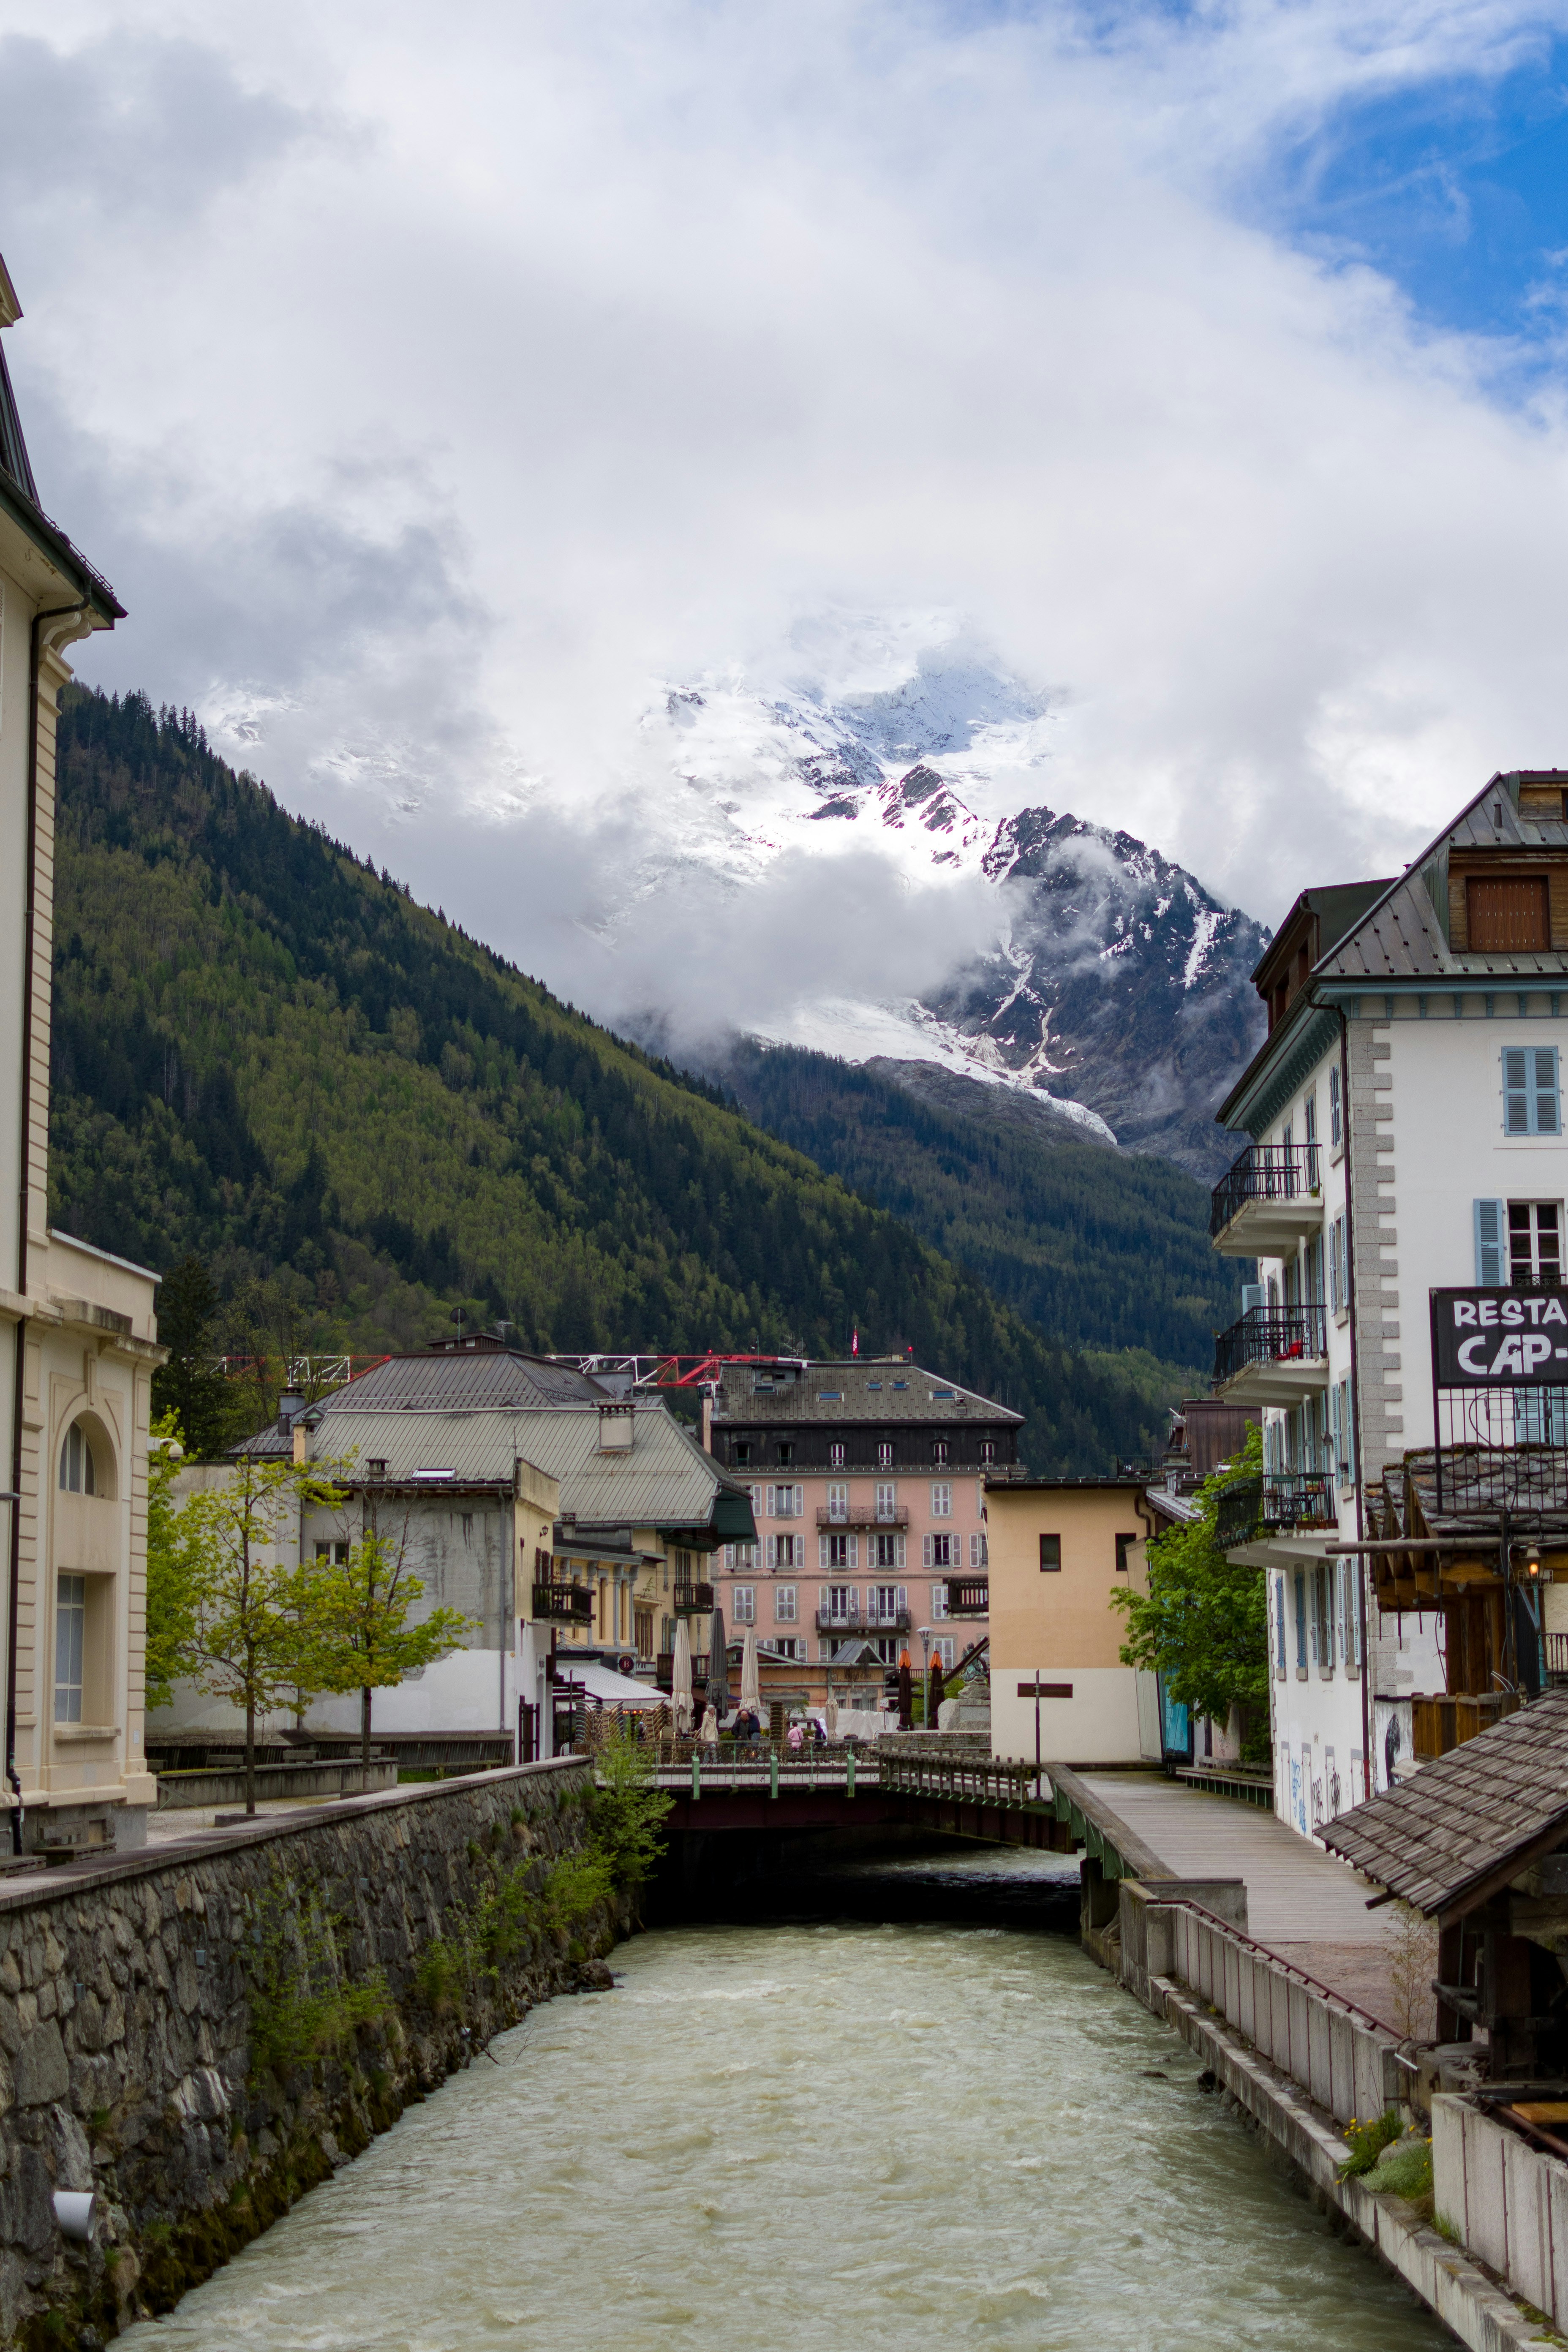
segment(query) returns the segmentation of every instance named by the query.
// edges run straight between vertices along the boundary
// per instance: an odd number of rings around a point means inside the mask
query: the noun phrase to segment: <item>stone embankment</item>
[[[163,2311],[539,2000],[605,1978],[601,1957],[622,1927],[588,1846],[589,1767],[572,1759],[402,1790],[238,1828],[227,1835],[61,1872],[58,1883],[0,1891],[0,2342],[100,2346],[136,2315]],[[56,2192],[96,2191],[91,2239],[79,2243],[61,2234]]]

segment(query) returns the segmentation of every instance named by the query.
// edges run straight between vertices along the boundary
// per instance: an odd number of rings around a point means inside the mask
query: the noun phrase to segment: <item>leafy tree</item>
[[[154,1420],[150,1434],[148,1497],[144,1687],[146,1706],[151,1710],[171,1703],[174,1681],[189,1669],[194,1625],[196,1567],[189,1533],[172,1493],[184,1454],[177,1414],[170,1410]]]
[[[323,1557],[315,1562],[308,1594],[310,1654],[306,1665],[308,1686],[317,1691],[360,1691],[362,1762],[370,1763],[374,1688],[397,1685],[407,1672],[425,1666],[460,1646],[473,1622],[459,1612],[442,1606],[411,1625],[408,1612],[424,1595],[424,1581],[406,1569],[404,1541],[393,1542],[374,1529],[351,1545],[343,1562]]]
[[[152,1403],[154,1414],[176,1417],[180,1442],[193,1459],[205,1461],[220,1457],[233,1436],[236,1424],[235,1402],[227,1380],[214,1361],[220,1300],[208,1265],[202,1257],[191,1253],[165,1275],[160,1287],[157,1313],[160,1343],[169,1349],[168,1360],[153,1373]]]
[[[321,1563],[294,1564],[290,1559],[302,1505],[340,1505],[343,1498],[328,1465],[275,1460],[242,1454],[224,1484],[188,1496],[175,1517],[191,1567],[190,1628],[184,1653],[195,1679],[206,1693],[227,1699],[245,1713],[246,1811],[255,1812],[255,1736],[257,1717],[291,1702],[296,1688],[311,1688],[313,1598]]]
[[[1127,1639],[1119,1652],[1123,1664],[1160,1672],[1171,1697],[1198,1714],[1226,1724],[1235,1705],[1246,1718],[1267,1707],[1268,1666],[1266,1581],[1263,1570],[1229,1562],[1216,1542],[1216,1515],[1220,1493],[1239,1475],[1258,1475],[1261,1467],[1261,1432],[1253,1427],[1239,1458],[1207,1479],[1197,1493],[1197,1517],[1154,1539],[1148,1547],[1148,1591],[1144,1594],[1119,1586],[1110,1597],[1128,1616]]]
[[[666,1845],[659,1828],[674,1800],[657,1787],[654,1778],[655,1749],[634,1738],[624,1728],[604,1742],[595,1756],[595,1789],[592,1802],[593,1843],[607,1859],[617,1887],[633,1896],[651,1874]]]

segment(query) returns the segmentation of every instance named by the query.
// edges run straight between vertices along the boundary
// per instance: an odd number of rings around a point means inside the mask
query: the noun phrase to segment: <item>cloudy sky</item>
[[[562,986],[610,1002],[583,959],[609,870],[671,790],[637,728],[657,680],[767,676],[823,614],[886,616],[889,646],[909,646],[908,615],[940,612],[1051,703],[1050,802],[1139,832],[1265,920],[1300,887],[1397,861],[1495,766],[1567,763],[1568,0],[1205,0],[1140,5],[870,0],[480,0],[437,13],[405,2],[34,8],[0,0],[0,241],[26,314],[5,342],[45,504],[113,580],[132,617],[81,658],[84,677],[200,709],[218,740],[279,791]]]

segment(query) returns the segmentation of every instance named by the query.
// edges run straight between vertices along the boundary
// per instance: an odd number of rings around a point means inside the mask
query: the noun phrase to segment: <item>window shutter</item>
[[[901,1613],[907,1612],[908,1607],[907,1589],[900,1585],[897,1589],[896,1605],[897,1611]]]
[[[854,1586],[847,1587],[847,1606],[851,1619],[858,1613],[858,1589]]]
[[[771,1570],[776,1566],[776,1538],[770,1535],[765,1539],[765,1556],[767,1568]]]
[[[1501,1050],[1501,1060],[1504,1113],[1504,1131],[1508,1134],[1525,1134],[1531,1131],[1531,1100],[1529,1064],[1532,1049],[1508,1047]]]
[[[849,1564],[852,1569],[858,1567],[858,1537],[852,1533],[848,1538],[848,1555]]]
[[[819,1570],[826,1570],[828,1565],[827,1549],[829,1538],[825,1535],[820,1535],[818,1539],[819,1556]]]
[[[1552,1046],[1530,1048],[1533,1062],[1534,1098],[1532,1107],[1534,1113],[1533,1132],[1555,1136],[1561,1129],[1558,1060],[1558,1048]]]
[[[932,1538],[929,1534],[922,1538],[923,1550],[921,1562],[927,1569],[933,1565],[933,1549]]]
[[[1473,1202],[1476,1280],[1478,1286],[1500,1286],[1506,1280],[1505,1265],[1506,1203],[1500,1200],[1478,1200]]]

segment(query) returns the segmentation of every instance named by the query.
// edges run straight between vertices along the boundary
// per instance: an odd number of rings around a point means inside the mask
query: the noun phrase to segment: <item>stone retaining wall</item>
[[[533,2004],[590,1978],[620,1924],[604,1901],[568,1927],[538,1899],[552,1864],[584,1849],[590,1777],[583,1759],[565,1759],[377,1794],[174,1848],[63,1871],[47,1885],[0,1890],[0,2342],[30,2346],[69,2343],[89,2352],[139,2314],[164,2309]],[[99,2200],[91,2244],[65,2241],[55,2220],[54,2190],[92,2189]]]

